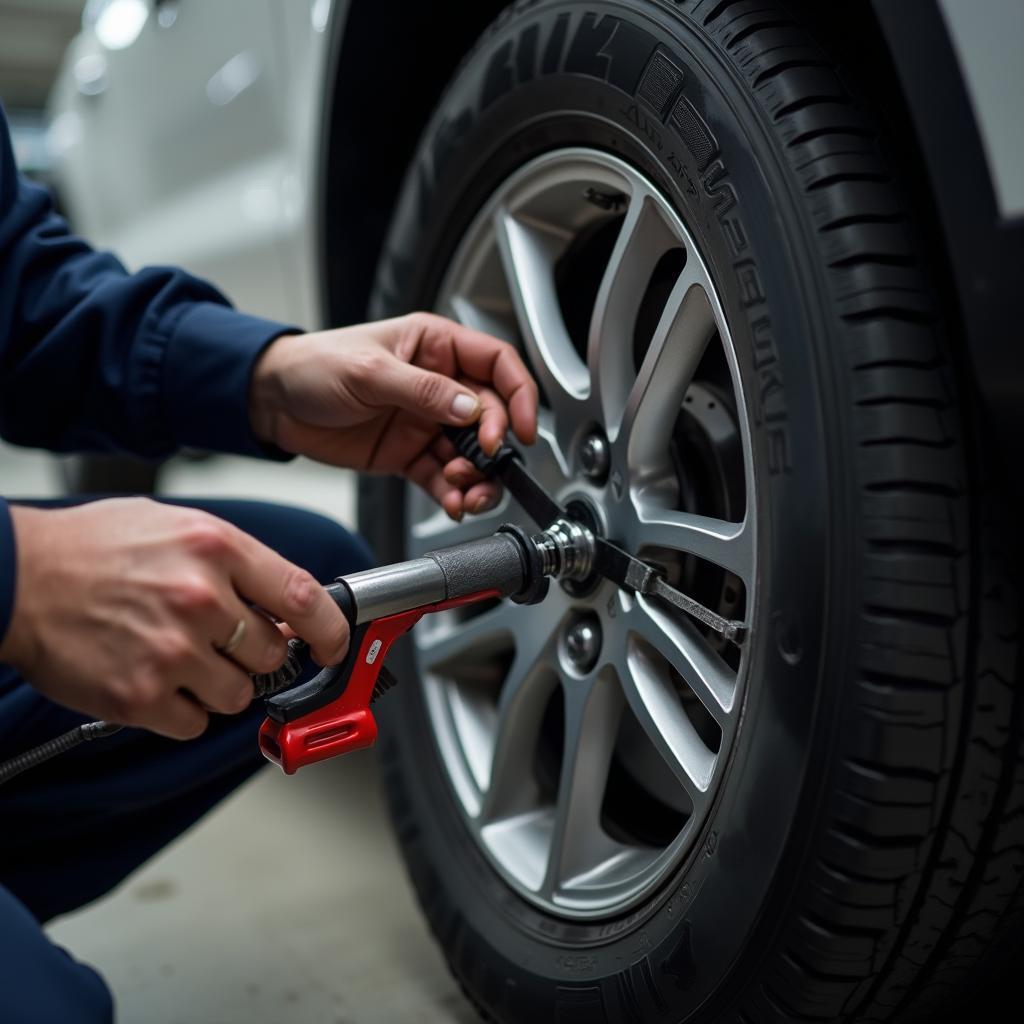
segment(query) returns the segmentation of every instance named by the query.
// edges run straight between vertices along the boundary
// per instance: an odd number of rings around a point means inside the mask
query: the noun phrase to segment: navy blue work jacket
[[[54,212],[47,190],[22,178],[16,169],[6,117],[0,106],[0,436],[13,443],[59,451],[123,451],[149,457],[164,456],[182,446],[253,455],[270,454],[252,434],[248,414],[249,381],[256,358],[271,340],[294,328],[237,313],[214,287],[172,267],[151,267],[130,275],[112,254],[94,251]],[[6,503],[0,497],[0,640],[6,633],[14,600],[16,563],[13,532]]]

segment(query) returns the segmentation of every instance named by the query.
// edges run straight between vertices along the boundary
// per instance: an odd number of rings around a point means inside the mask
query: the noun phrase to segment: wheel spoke
[[[591,392],[596,395],[605,423],[617,423],[622,417],[634,372],[632,339],[638,312],[650,279],[661,257],[678,243],[659,214],[649,192],[637,186],[632,195],[598,290],[589,328],[587,355]]]
[[[735,523],[687,512],[656,508],[648,510],[640,499],[636,522],[631,529],[627,542],[633,550],[654,547],[689,553],[718,565],[739,577],[748,588],[753,582],[753,554],[750,530],[746,523]]]
[[[696,258],[692,257],[687,263],[673,288],[626,401],[621,424],[608,424],[609,431],[632,471],[643,478],[652,467],[660,468],[665,460],[665,439],[671,435],[686,389],[715,330],[715,317],[706,289],[706,274]]]
[[[455,522],[441,509],[424,497],[421,503],[432,510],[427,517],[415,523],[408,535],[408,554],[410,558],[420,557],[426,552],[454,544],[482,538],[496,531],[501,524],[509,520],[510,497],[506,493],[493,510],[477,515],[468,515],[460,522]]]
[[[553,892],[576,876],[591,874],[600,863],[614,856],[619,850],[601,828],[600,818],[606,783],[623,706],[622,692],[613,673],[607,671],[589,687],[567,687],[565,691],[565,725],[562,764],[552,828],[550,849],[544,887],[547,892]]]
[[[419,662],[426,677],[428,698],[444,709],[458,738],[459,757],[472,782],[464,787],[467,800],[479,805],[479,791],[486,785],[489,774],[495,718],[494,696],[500,677],[500,657],[512,645],[512,636],[506,609],[500,605],[462,622],[457,611],[450,611],[431,616],[417,626],[413,634]]]
[[[510,642],[512,634],[508,607],[502,603],[467,620],[460,620],[454,611],[433,615],[416,627],[415,637],[421,663],[426,668],[431,670],[469,656],[484,657]]]
[[[638,595],[635,605],[625,619],[625,629],[645,642],[675,670],[717,723],[722,726],[732,710],[735,698],[736,674],[712,648],[693,622],[683,613],[672,613],[664,610],[648,598]]]
[[[542,718],[557,677],[551,665],[556,638],[568,611],[568,606],[552,593],[543,603],[519,609],[515,627],[515,652],[499,696],[490,765],[485,783],[481,819],[488,821],[500,816],[508,816],[536,804],[536,784],[532,776],[531,751],[535,748]]]
[[[517,219],[502,207],[495,216],[495,232],[509,288],[527,355],[550,406],[560,422],[570,421],[589,391],[589,376],[571,341],[562,316],[554,281],[554,265],[565,242],[565,236],[558,231]]]
[[[686,712],[664,661],[644,642],[639,642],[632,636],[618,666],[626,701],[633,715],[692,802],[695,809],[699,807],[708,788],[715,763],[715,753],[704,743]]]
[[[533,445],[520,449],[527,466],[535,477],[544,485],[553,489],[565,482],[570,471],[562,453],[556,433],[555,415],[548,409],[542,407],[538,411],[537,439]]]
[[[503,317],[462,295],[456,295],[449,300],[446,314],[468,327],[508,341],[515,340],[509,337],[509,324]]]

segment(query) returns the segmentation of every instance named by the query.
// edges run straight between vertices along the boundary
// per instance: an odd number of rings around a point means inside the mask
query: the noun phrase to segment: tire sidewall
[[[570,991],[598,993],[644,984],[636,999],[681,1014],[706,1003],[734,967],[758,927],[772,929],[787,894],[780,865],[800,857],[808,802],[815,799],[816,759],[827,744],[829,691],[819,691],[819,679],[833,678],[824,658],[828,572],[839,569],[825,524],[836,515],[833,448],[843,442],[821,408],[834,398],[835,381],[826,369],[833,332],[823,282],[801,260],[807,230],[760,113],[728,64],[694,25],[654,3],[578,3],[561,1],[521,5],[483,39],[444,98],[411,169],[380,268],[374,313],[388,315],[431,304],[443,270],[476,211],[507,175],[541,152],[568,145],[592,146],[621,156],[657,184],[686,221],[717,284],[737,350],[754,450],[759,563],[746,700],[735,745],[718,801],[691,856],[652,899],[619,919],[590,923],[558,921],[524,902],[500,880],[470,838],[440,765],[420,687],[410,686],[386,709],[384,729],[390,793],[407,860],[432,925],[475,997],[499,1016],[508,1002],[553,1006]],[[683,75],[681,94],[704,121],[718,155],[692,151],[641,82],[655,52]],[[399,535],[401,515],[395,509],[380,531]],[[547,72],[544,61],[564,29],[564,44]],[[408,648],[400,671],[413,674]]]

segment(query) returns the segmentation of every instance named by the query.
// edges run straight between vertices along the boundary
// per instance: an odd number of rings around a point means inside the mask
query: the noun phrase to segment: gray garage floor
[[[100,969],[116,994],[122,1024],[442,1024],[477,1020],[455,987],[420,918],[385,821],[373,756],[359,753],[340,761],[312,767],[291,778],[270,768],[111,895],[86,910],[58,921],[51,929],[51,937]]]
[[[437,1024],[476,1021],[450,978],[418,912],[385,819],[372,751],[311,768],[290,779],[269,768],[104,900],[52,924],[51,937],[103,972],[118,999],[120,1024]],[[229,459],[175,464],[164,482],[171,493],[256,497],[269,495],[352,521],[352,479],[345,474],[298,462],[287,466]],[[6,496],[55,494],[60,486],[53,465],[42,456],[0,446],[0,492]]]

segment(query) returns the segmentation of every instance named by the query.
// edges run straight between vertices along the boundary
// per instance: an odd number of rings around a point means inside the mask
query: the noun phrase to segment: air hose
[[[83,743],[112,736],[123,729],[122,725],[99,720],[84,723],[65,733],[0,763],[0,786],[20,774],[74,748]],[[295,638],[289,641],[286,659],[280,668],[270,673],[252,674],[254,699],[265,698],[288,688],[293,685],[301,672],[301,656],[306,647],[305,642]]]

